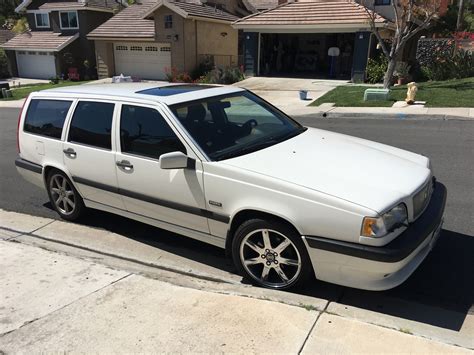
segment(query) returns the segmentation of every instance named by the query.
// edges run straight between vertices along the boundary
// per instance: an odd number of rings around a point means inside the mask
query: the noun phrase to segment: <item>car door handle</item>
[[[116,164],[118,167],[123,169],[127,171],[129,171],[133,170],[133,166],[130,162],[126,160],[121,160],[123,161],[117,161]]]
[[[64,149],[63,152],[63,153],[72,158],[74,158],[78,155],[77,154],[74,150],[75,149],[69,148],[68,149]]]

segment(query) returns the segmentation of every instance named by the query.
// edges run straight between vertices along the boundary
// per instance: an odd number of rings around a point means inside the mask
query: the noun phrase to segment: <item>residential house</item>
[[[263,12],[251,15],[235,22],[234,28],[244,31],[244,62],[246,74],[253,75],[308,76],[313,77],[351,79],[355,81],[364,80],[367,61],[370,49],[375,45],[375,40],[372,36],[367,18],[366,8],[354,1],[348,0],[298,0],[286,3],[284,0],[278,7]],[[376,26],[382,28],[388,27],[390,22],[385,17],[377,15]]]
[[[9,60],[13,75],[18,77],[39,78],[66,77],[71,71],[81,76],[95,76],[95,52],[94,43],[88,40],[86,35],[98,26],[110,18],[120,5],[113,0],[24,0],[16,9],[17,12],[26,13],[30,30],[14,37],[1,46],[5,51]]]
[[[11,30],[7,29],[0,28],[0,45],[5,43],[10,40],[10,39],[14,37],[14,33]]]
[[[278,0],[278,6],[249,16],[235,22],[233,28],[244,31],[244,66],[247,75],[305,76],[315,77],[349,79],[353,81],[364,81],[367,63],[369,58],[377,55],[377,40],[371,31],[367,16],[367,11],[374,11],[376,15],[376,24],[383,38],[389,39],[393,34],[394,11],[390,0]],[[407,61],[414,58],[418,38],[414,38],[407,45],[403,56]],[[442,0],[440,14],[444,13],[453,0]],[[267,0],[252,0],[264,3]]]
[[[95,42],[98,75],[102,78],[122,74],[145,79],[165,79],[167,72],[173,68],[178,71],[191,73],[203,62],[208,61],[220,66],[237,66],[239,61],[239,31],[232,27],[232,23],[255,10],[247,0],[217,0],[209,1],[189,0],[185,1],[157,0],[139,0],[134,4],[128,7],[88,34],[88,38]]]

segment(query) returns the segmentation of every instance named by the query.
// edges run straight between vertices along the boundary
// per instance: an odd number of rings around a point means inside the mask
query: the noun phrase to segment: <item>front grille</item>
[[[424,210],[428,204],[429,203],[432,191],[433,185],[430,180],[414,197],[413,200],[414,218],[417,218]]]

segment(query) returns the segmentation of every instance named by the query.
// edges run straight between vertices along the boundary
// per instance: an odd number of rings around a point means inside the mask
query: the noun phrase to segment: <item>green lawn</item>
[[[468,78],[466,79],[420,83],[418,92],[416,98],[417,101],[427,101],[426,107],[474,107],[474,78]],[[391,107],[395,101],[401,101],[405,99],[407,90],[406,85],[392,88],[391,95],[392,101],[363,101],[364,91],[368,88],[374,86],[350,85],[338,87],[311,103],[312,106],[318,106],[324,103],[335,103],[335,106],[344,107]]]
[[[13,96],[12,98],[8,98],[0,99],[0,101],[11,100],[16,100],[26,98],[31,92],[43,90],[68,86],[72,86],[82,84],[88,82],[86,81],[75,82],[71,81],[61,81],[57,84],[53,84],[49,83],[43,84],[36,84],[27,86],[23,86],[19,88],[12,88],[12,92]]]

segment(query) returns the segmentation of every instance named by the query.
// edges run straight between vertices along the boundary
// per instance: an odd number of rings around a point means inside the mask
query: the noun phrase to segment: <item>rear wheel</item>
[[[308,280],[311,274],[311,264],[305,247],[298,233],[291,227],[278,221],[270,221],[255,219],[243,223],[236,231],[232,247],[234,261],[241,274],[257,285],[274,289],[286,289],[301,285]]]
[[[80,218],[84,211],[85,207],[82,199],[70,180],[65,174],[57,170],[53,170],[47,177],[47,188],[50,201],[57,213],[65,220],[74,221]]]

